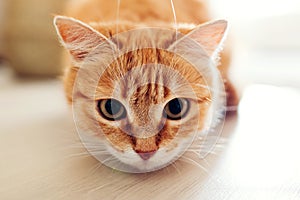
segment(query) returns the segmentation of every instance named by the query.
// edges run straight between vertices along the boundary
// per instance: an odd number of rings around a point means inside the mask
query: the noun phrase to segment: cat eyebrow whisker
[[[177,18],[175,9],[173,0],[170,0],[172,10],[173,14],[174,22],[175,26],[175,30],[176,38],[175,42],[179,39],[177,37],[178,33],[178,29]]]
[[[119,48],[119,44],[118,43],[119,43],[118,36],[119,30],[119,26],[120,12],[120,8],[121,0],[117,0],[117,7],[116,22],[116,28],[117,40],[117,45]]]
[[[198,86],[202,88],[212,90],[212,87],[208,86],[209,85],[199,84],[197,83],[192,85]]]
[[[208,91],[217,92],[222,92],[222,90],[218,90],[214,89],[211,87],[206,85],[200,84],[192,84],[192,85],[206,89],[210,90]],[[224,92],[225,94],[227,93],[225,92]]]

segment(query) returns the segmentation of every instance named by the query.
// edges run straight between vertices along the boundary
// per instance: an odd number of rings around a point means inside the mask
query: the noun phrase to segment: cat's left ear
[[[206,52],[209,56],[213,57],[218,54],[220,50],[227,32],[227,28],[228,26],[227,21],[223,20],[217,20],[219,21],[210,22],[196,27],[192,30],[189,32],[183,37],[173,44],[170,48],[174,47],[180,43],[184,43],[185,39],[192,39],[198,43]]]

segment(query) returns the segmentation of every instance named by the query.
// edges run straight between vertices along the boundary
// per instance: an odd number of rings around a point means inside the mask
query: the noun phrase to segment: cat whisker
[[[91,151],[89,152],[87,151],[79,153],[70,154],[68,157],[68,158],[79,157],[90,157],[92,155],[96,156],[94,155],[110,154],[108,151],[104,150],[101,151],[99,150],[96,151]]]
[[[200,154],[200,150],[187,149],[185,152],[190,152],[196,154],[198,156]]]
[[[222,90],[217,90],[207,85],[199,84],[192,84],[193,86],[200,87],[204,89],[208,89],[210,91],[217,92],[221,92],[225,95],[226,95],[226,92],[224,91],[222,92]]]
[[[171,166],[176,170],[177,174],[181,176],[181,172],[180,171],[176,165],[176,162],[172,162],[171,165]]]
[[[70,154],[69,156],[73,156],[72,157],[76,156],[89,155],[90,155],[89,152],[88,152],[85,150],[82,151],[82,152]]]
[[[169,166],[168,166],[164,168],[164,171],[167,171],[167,174],[170,174]]]
[[[103,166],[104,165],[100,162],[97,163],[91,168],[89,173],[88,176],[90,176],[94,174],[99,168]]]
[[[82,142],[82,146],[83,145],[86,147],[101,147],[99,148],[104,147],[105,147],[105,145],[101,143],[97,143],[89,142],[91,143],[87,142]]]
[[[218,155],[218,152],[214,151],[210,151],[208,152],[204,152],[207,153],[214,155]]]
[[[175,9],[173,0],[170,0],[172,10],[173,14],[174,21],[176,34],[176,40],[175,41],[179,40],[178,39],[177,36],[178,38],[178,29],[177,18]]]
[[[79,149],[83,150],[86,150],[86,148],[90,149],[94,150],[92,149],[96,150],[105,149],[105,146],[101,145],[93,144],[85,144],[85,145],[81,143],[82,144],[75,144],[63,147],[63,148],[60,149],[64,150],[68,149],[72,149],[77,150],[75,149],[81,150]]]
[[[209,163],[206,159],[205,157],[200,157],[202,156],[198,155],[198,158],[201,159],[201,162],[204,162],[209,169],[210,164]]]
[[[182,161],[193,165],[200,168],[206,172],[208,173],[208,170],[199,163],[190,158],[187,157],[183,155],[180,159],[180,161]]]
[[[209,146],[213,146],[215,148],[222,148],[226,146],[223,144],[214,143],[208,142],[204,142],[206,143],[196,144],[192,144],[189,148],[189,149],[193,148],[198,149],[207,148]]]
[[[203,143],[199,145],[192,145],[192,147],[195,147],[203,149],[204,147],[204,149],[208,147],[213,148],[217,148],[222,149],[226,147],[226,144],[222,144],[209,142],[204,142],[206,143]]]
[[[118,172],[122,172],[118,170],[121,169],[122,169],[124,165],[124,163],[120,162],[120,160],[116,158],[113,156],[111,157],[114,157],[109,160],[109,163],[110,161],[109,165],[112,173]],[[104,161],[103,164],[105,164]],[[106,162],[108,162],[107,160]]]
[[[83,144],[79,144],[81,143],[77,144],[74,144],[63,147],[66,149],[67,148],[74,148],[75,149],[80,148],[84,148]]]
[[[195,149],[187,150],[185,151],[189,152],[194,152],[199,154],[197,155],[203,154],[201,153],[215,154],[215,155],[220,153],[222,149],[218,150],[213,148],[214,149],[207,149],[209,150],[205,149],[199,149],[193,150]]]
[[[101,147],[103,148],[97,148],[86,150],[84,150],[90,153],[108,153],[109,151],[105,148]]]
[[[84,158],[89,157],[92,155],[86,152],[83,153],[80,153],[68,155],[67,158],[70,159],[76,157]]]
[[[192,154],[198,157],[196,158],[202,161],[200,162],[203,162],[208,166],[206,167],[210,166],[210,165],[206,159],[204,158],[206,157],[202,157],[201,154],[203,152],[191,152],[187,151],[186,153],[186,157],[190,156],[187,154],[190,153],[194,153]]]
[[[105,163],[113,160],[116,160],[116,158],[115,158],[112,156],[108,158],[103,161],[97,163],[91,170],[88,176],[90,176],[94,174],[94,172],[95,174],[97,170],[105,166]]]
[[[72,147],[76,148],[83,147],[84,149],[84,145],[91,147],[96,146],[96,147],[100,146],[100,145],[92,143],[84,143],[80,141],[81,142],[71,144],[68,146],[66,146],[72,148]]]
[[[112,183],[109,182],[109,183],[102,185],[88,191],[87,193],[88,195],[101,189],[112,184]]]
[[[102,163],[105,163],[112,160],[114,160],[118,159],[113,156],[111,156],[102,161]]]
[[[199,140],[201,140],[202,144],[208,143],[211,142],[216,142],[216,144],[225,144],[229,141],[228,140],[227,138],[224,138],[220,136],[213,136],[207,135],[205,136],[200,136],[196,139]]]
[[[205,157],[201,154],[205,154],[205,156],[209,155],[210,154],[215,155],[219,155],[219,152],[210,150],[209,151],[197,150],[186,150],[187,153],[192,153],[196,155],[199,159],[203,160],[204,158]]]

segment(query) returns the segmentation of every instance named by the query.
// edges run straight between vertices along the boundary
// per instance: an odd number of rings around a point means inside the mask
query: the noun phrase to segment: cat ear
[[[179,43],[184,42],[185,39],[188,38],[192,39],[202,46],[208,55],[214,57],[219,51],[222,44],[227,31],[227,21],[223,20],[220,20],[216,21],[197,26],[191,31],[172,45],[170,48],[175,47]]]
[[[105,36],[98,32],[88,25],[78,20],[72,18],[61,16],[56,16],[54,19],[54,24],[61,41],[64,47],[69,51],[75,62],[79,62],[84,60],[89,53],[105,40],[109,40]]]

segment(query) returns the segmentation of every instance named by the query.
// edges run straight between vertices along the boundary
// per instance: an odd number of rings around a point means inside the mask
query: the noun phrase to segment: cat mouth
[[[145,161],[149,160],[157,151],[155,150],[153,151],[145,151],[147,152],[140,151],[136,151],[136,152],[141,158],[142,159]]]

